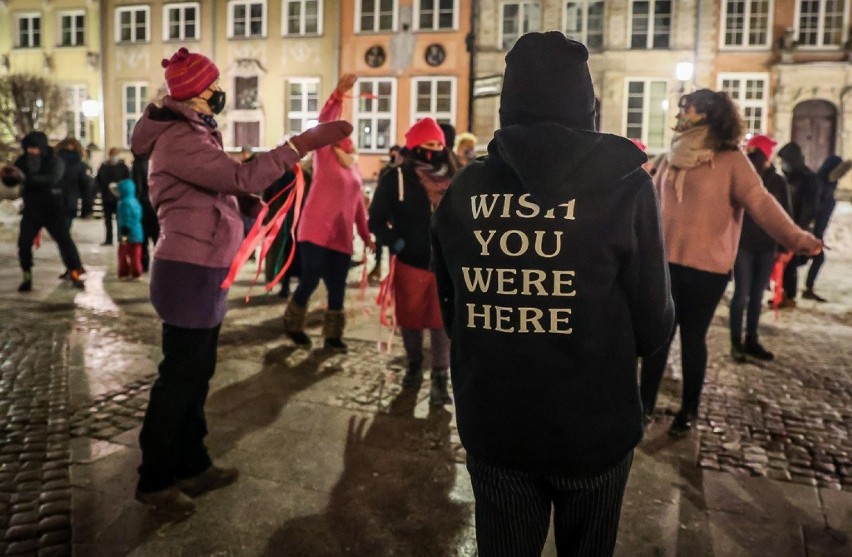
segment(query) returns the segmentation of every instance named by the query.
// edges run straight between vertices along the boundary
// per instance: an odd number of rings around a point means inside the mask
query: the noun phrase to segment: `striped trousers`
[[[614,550],[623,497],[633,457],[632,450],[622,461],[611,469],[597,476],[582,478],[533,474],[489,465],[468,455],[467,464],[475,498],[475,523],[479,557],[540,557],[547,535],[552,511],[558,556],[611,556]]]

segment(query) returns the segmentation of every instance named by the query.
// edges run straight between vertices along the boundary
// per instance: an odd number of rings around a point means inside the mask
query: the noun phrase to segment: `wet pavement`
[[[250,273],[245,270],[233,291],[220,342],[219,363],[208,404],[211,452],[218,462],[241,469],[237,484],[197,499],[197,513],[182,522],[166,522],[132,499],[139,456],[136,439],[159,356],[160,325],[147,299],[147,282],[123,282],[115,278],[114,249],[100,246],[101,221],[80,221],[74,228],[89,275],[84,293],[56,280],[61,270],[54,244],[48,238],[37,252],[33,293],[19,294],[12,216],[0,228],[0,304],[4,317],[0,336],[0,555],[74,555],[474,556],[473,499],[451,408],[434,411],[427,404],[428,380],[415,396],[400,389],[404,361],[398,336],[387,352],[378,350],[390,337],[379,326],[372,287],[361,300],[357,285],[361,267],[353,270],[347,302],[347,355],[295,348],[281,336],[282,300],[255,287],[253,299],[245,301]],[[665,379],[658,418],[638,449],[625,500],[616,555],[625,556],[851,555],[852,523],[852,404],[852,208],[844,203],[833,224],[829,256],[817,289],[832,303],[801,302],[797,309],[763,317],[762,342],[777,354],[775,362],[735,364],[728,358],[727,308],[719,307],[710,335],[710,361],[698,432],[676,442],[664,434],[681,385],[675,377]],[[308,328],[318,346],[322,299],[319,291],[313,298]],[[670,366],[677,377],[676,349]],[[544,555],[556,555],[550,540]]]

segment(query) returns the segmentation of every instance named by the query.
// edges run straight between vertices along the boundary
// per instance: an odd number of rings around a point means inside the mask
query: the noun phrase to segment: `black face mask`
[[[432,166],[437,168],[448,163],[448,157],[446,149],[436,151],[419,147],[416,147],[410,151],[412,158],[418,161]]]
[[[206,101],[210,108],[213,113],[217,114],[221,113],[225,106],[226,102],[226,96],[225,92],[220,90],[215,90],[212,94]]]
[[[26,157],[26,162],[27,168],[29,173],[34,173],[40,171],[41,161],[41,154],[30,154],[28,153]]]

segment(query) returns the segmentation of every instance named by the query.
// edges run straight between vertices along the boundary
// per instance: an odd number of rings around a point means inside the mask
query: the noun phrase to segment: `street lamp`
[[[675,71],[676,80],[680,81],[680,93],[683,94],[686,87],[686,83],[692,80],[694,72],[694,64],[689,61],[681,61],[676,64]]]
[[[87,146],[88,153],[99,150],[98,146],[94,142],[94,119],[97,118],[100,113],[100,104],[97,100],[91,99],[87,99],[82,102],[82,110],[84,117],[88,120],[89,128],[89,143]]]

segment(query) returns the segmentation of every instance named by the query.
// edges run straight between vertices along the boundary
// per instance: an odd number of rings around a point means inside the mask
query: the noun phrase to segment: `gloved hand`
[[[5,165],[0,171],[0,180],[5,185],[9,187],[14,187],[20,184],[24,180],[24,176],[20,169],[12,165]]]
[[[290,139],[290,143],[295,147],[301,157],[305,155],[309,152],[324,146],[334,144],[347,137],[352,133],[353,127],[349,122],[342,120],[338,120],[332,122],[322,123]]]

